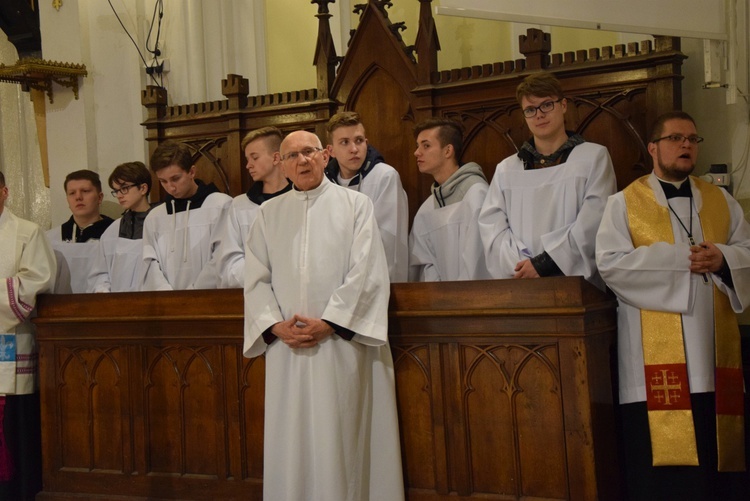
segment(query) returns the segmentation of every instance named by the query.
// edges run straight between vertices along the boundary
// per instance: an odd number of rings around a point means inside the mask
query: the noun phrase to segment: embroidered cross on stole
[[[641,313],[642,340],[644,356],[648,416],[654,466],[673,465],[698,465],[698,459],[682,328],[681,314],[643,309]],[[742,365],[738,324],[728,298],[713,285],[715,353],[716,369],[715,373],[718,463],[718,471],[745,471],[744,445],[744,422]],[[673,231],[668,207],[659,205],[646,176],[635,181],[623,191],[626,204],[631,237],[635,247],[651,245],[656,242],[674,243]],[[728,206],[719,188],[691,177],[702,198],[702,210],[698,213],[704,240],[719,243],[726,243],[729,237],[730,216]]]

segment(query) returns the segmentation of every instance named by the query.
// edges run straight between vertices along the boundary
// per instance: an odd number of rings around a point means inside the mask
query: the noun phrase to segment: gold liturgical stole
[[[682,328],[681,314],[642,309],[641,318],[648,414],[654,466],[673,465],[698,465],[698,459]],[[716,363],[715,382],[716,394],[718,471],[745,471],[744,445],[744,393],[739,328],[728,298],[713,284]],[[649,175],[637,180],[623,190],[633,247],[647,246],[657,242],[674,243],[673,231],[668,207],[659,205],[648,181]],[[702,208],[699,218],[705,242],[724,243],[728,242],[730,215],[727,203],[719,188],[695,178],[691,178],[702,197]]]

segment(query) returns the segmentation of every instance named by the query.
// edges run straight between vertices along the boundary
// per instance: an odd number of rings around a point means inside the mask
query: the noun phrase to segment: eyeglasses
[[[652,140],[651,142],[656,143],[663,140],[667,140],[668,142],[681,145],[685,140],[694,145],[703,142],[704,138],[696,135],[686,136],[679,134],[672,134]]]
[[[123,186],[118,189],[113,190],[110,192],[113,197],[115,197],[119,194],[125,195],[129,192],[130,188],[132,188],[137,186],[139,185],[134,184],[130,184],[132,185],[127,185]]]
[[[300,156],[304,157],[308,159],[312,158],[316,153],[322,151],[322,148],[314,147],[309,147],[301,150],[287,153],[280,158],[284,161],[293,161],[291,162],[299,161]]]
[[[551,100],[543,102],[540,106],[530,106],[523,109],[523,113],[524,117],[529,118],[533,118],[539,110],[543,113],[548,113],[552,111],[555,107],[555,103],[559,103],[564,98],[561,98],[557,100]]]

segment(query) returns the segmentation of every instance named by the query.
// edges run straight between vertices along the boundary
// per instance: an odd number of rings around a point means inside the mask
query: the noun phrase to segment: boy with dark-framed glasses
[[[600,288],[604,286],[594,263],[595,237],[608,196],[616,192],[616,179],[608,151],[604,146],[586,142],[582,136],[565,128],[565,115],[568,104],[558,80],[552,73],[540,72],[528,76],[518,87],[516,95],[532,137],[522,145],[519,152],[498,164],[479,217],[479,225],[488,269],[493,278],[528,278],[562,275],[568,276],[579,275]]]
[[[142,162],[134,161],[118,165],[111,174],[108,180],[112,195],[125,210],[120,218],[114,221],[101,236],[99,253],[94,260],[89,277],[88,292],[133,292],[141,290],[144,280],[145,268],[143,264],[143,228],[145,219],[152,207],[148,199],[152,184],[151,174]]]

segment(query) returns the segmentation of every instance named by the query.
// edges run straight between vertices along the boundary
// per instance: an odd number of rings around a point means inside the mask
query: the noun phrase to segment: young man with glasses
[[[187,145],[170,140],[159,145],[151,156],[150,166],[167,195],[164,203],[153,209],[145,219],[143,233],[143,257],[146,270],[143,290],[176,290],[217,288],[219,280],[217,262],[221,223],[232,200],[228,195],[220,192],[214,184],[207,185],[195,177],[197,169],[193,162],[192,153]]]
[[[145,275],[145,268],[143,264],[143,247],[142,242],[144,221],[152,207],[148,199],[152,183],[151,174],[142,162],[135,161],[122,164],[115,168],[108,180],[112,195],[125,210],[121,218],[114,221],[101,236],[99,252],[91,267],[87,292],[132,292],[141,290]]]
[[[387,258],[391,282],[406,282],[408,272],[408,201],[398,172],[391,166],[387,164],[381,154],[368,143],[364,126],[359,115],[351,110],[332,115],[327,125],[328,147],[331,157],[326,168],[326,175],[332,182],[366,194],[373,202],[376,217]]]
[[[740,339],[736,315],[750,306],[750,227],[739,204],[724,190],[692,176],[701,140],[693,119],[685,112],[671,112],[657,119],[647,148],[653,161],[653,173],[637,180],[608,200],[596,241],[596,260],[603,279],[619,298],[618,321],[619,408],[627,499],[635,500],[667,499],[724,500],[747,500],[750,486],[745,460],[750,450],[743,421],[745,404]]]
[[[517,88],[516,95],[532,137],[521,148],[518,154],[507,158],[498,164],[479,217],[479,225],[488,269],[493,278],[530,278],[561,275],[582,276],[600,288],[604,287],[595,265],[594,246],[596,233],[607,198],[616,191],[616,180],[609,153],[605,147],[585,141],[583,137],[565,129],[565,115],[568,104],[558,80],[551,73],[542,72],[529,75]]]
[[[102,186],[98,173],[88,170],[80,170],[69,173],[66,177],[64,184],[68,204],[72,214],[69,220],[60,226],[47,230],[47,236],[55,252],[57,260],[57,272],[54,293],[86,293],[88,289],[88,281],[91,262],[95,259],[99,251],[99,239],[114,219],[100,213],[100,208],[103,198]]]
[[[371,200],[365,195],[330,182],[323,173],[330,153],[315,134],[296,130],[283,139],[280,150],[284,173],[293,182],[294,190],[261,204],[246,244],[244,356],[251,358],[264,354],[266,367],[263,499],[358,500],[363,499],[404,500],[404,494],[392,355],[387,341],[389,284],[387,263]]]

